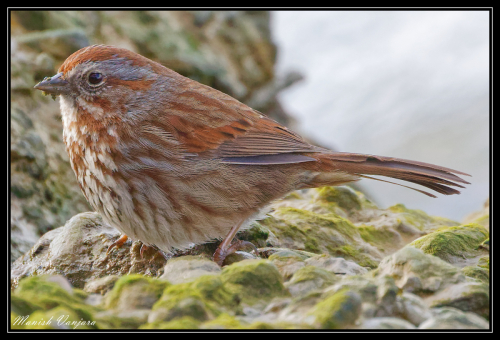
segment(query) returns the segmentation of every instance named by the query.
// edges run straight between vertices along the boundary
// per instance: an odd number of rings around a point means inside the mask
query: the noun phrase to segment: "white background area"
[[[298,70],[306,79],[279,94],[281,101],[286,110],[298,120],[298,131],[324,145],[341,151],[390,156],[427,162],[459,170],[473,175],[464,179],[472,183],[459,195],[446,196],[437,194],[438,198],[431,198],[417,192],[394,185],[364,179],[360,183],[382,208],[398,203],[404,203],[408,208],[421,209],[432,215],[437,215],[460,221],[468,214],[481,208],[489,193],[489,13],[485,11],[285,11],[271,13],[273,38],[278,46],[277,76],[282,75],[289,70]]]

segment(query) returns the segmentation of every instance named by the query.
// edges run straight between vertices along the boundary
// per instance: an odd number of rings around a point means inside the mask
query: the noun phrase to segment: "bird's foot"
[[[238,240],[230,246],[226,248],[223,246],[226,242],[222,242],[219,246],[215,252],[213,256],[213,260],[220,266],[222,266],[222,264],[227,256],[239,250],[243,249],[247,247],[251,247],[255,252],[258,257],[259,253],[255,245],[250,242],[242,240]]]
[[[141,246],[140,251],[140,255],[142,260],[144,257],[143,255],[145,251],[147,251],[150,247],[143,243]]]
[[[120,236],[120,238],[109,246],[106,252],[106,256],[107,255],[115,248],[121,248],[126,241],[128,240],[128,236],[124,234]]]

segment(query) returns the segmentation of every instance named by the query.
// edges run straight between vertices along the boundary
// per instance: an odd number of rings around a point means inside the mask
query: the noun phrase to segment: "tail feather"
[[[399,185],[399,184],[367,176],[368,175],[385,176],[418,184],[445,195],[459,194],[459,191],[450,187],[451,186],[462,188],[465,187],[457,183],[467,184],[471,184],[454,174],[471,176],[465,173],[451,169],[427,163],[395,158],[370,155],[347,153],[330,153],[322,155],[322,161],[328,164],[328,168],[344,171],[358,176],[391,183]],[[425,191],[401,185],[405,187],[418,191],[434,198],[435,196]]]

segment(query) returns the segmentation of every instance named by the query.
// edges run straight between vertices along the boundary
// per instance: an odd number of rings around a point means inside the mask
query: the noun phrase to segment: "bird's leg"
[[[140,254],[142,260],[143,258],[143,253],[149,249],[150,247],[143,243],[141,246],[140,250]]]
[[[120,236],[120,238],[109,246],[106,252],[106,255],[108,255],[110,251],[114,249],[115,248],[119,248],[128,240],[128,236],[124,234]]]
[[[225,238],[220,244],[214,254],[213,258],[214,262],[215,262],[221,266],[226,257],[231,254],[239,250],[248,246],[252,247],[258,256],[258,251],[256,247],[251,243],[247,241],[237,240],[233,245],[229,245],[233,239],[241,226],[245,220],[243,220],[233,227],[231,229],[228,234]]]

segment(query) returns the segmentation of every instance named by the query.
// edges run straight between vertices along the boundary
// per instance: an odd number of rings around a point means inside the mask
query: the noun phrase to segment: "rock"
[[[318,303],[314,307],[308,314],[315,316],[315,321],[321,328],[332,329],[343,329],[352,327],[361,313],[361,297],[356,293],[346,290],[342,290]]]
[[[120,277],[116,275],[110,275],[104,277],[91,280],[85,283],[84,290],[85,292],[92,293],[97,293],[103,295],[112,289]]]
[[[305,260],[305,264],[318,267],[326,270],[335,274],[350,276],[349,275],[363,274],[369,271],[365,268],[352,261],[346,260],[344,258],[338,257],[337,258],[324,254],[323,254]]]
[[[390,276],[382,276],[377,279],[376,283],[377,287],[377,307],[374,316],[379,317],[390,316],[394,316],[400,313],[399,307],[397,303],[397,296],[399,292],[399,289],[396,285],[393,278]]]
[[[116,282],[112,290],[106,295],[105,302],[105,308],[120,311],[124,311],[144,309],[151,309],[155,303],[159,300],[162,295],[164,290],[169,284],[168,282],[152,279],[139,274],[123,276]]]
[[[165,289],[160,299],[153,305],[153,310],[148,319],[148,327],[158,326],[160,323],[188,316],[196,320],[202,321],[211,320],[227,309],[235,309],[239,304],[240,298],[223,284],[221,279],[222,275],[205,275],[199,277],[193,281],[172,285]]]
[[[100,312],[95,314],[95,317],[99,326],[105,328],[135,329],[142,325],[146,323],[151,310],[149,309],[115,310],[108,310]]]
[[[78,325],[72,324],[67,326],[66,321],[88,321],[90,328],[96,328],[94,324],[90,324],[95,320],[93,315],[100,310],[85,303],[86,295],[79,291],[72,289],[68,290],[68,282],[60,276],[41,275],[24,279],[15,290],[12,295],[12,311],[24,319],[13,319],[12,323],[22,328],[60,328],[64,329],[71,328]],[[61,318],[62,324],[53,323],[47,324],[42,321],[47,321],[52,317],[55,321],[62,315],[68,316]]]
[[[315,200],[322,202],[329,203],[331,209],[332,205],[348,211],[353,210],[360,210],[362,206],[362,202],[354,190],[350,188],[345,186],[339,187],[326,187],[318,188]]]
[[[487,283],[473,282],[463,282],[458,284],[452,285],[435,294],[425,298],[426,303],[433,307],[453,307],[468,312],[473,312],[488,319],[489,317],[489,306],[490,302],[489,295],[489,287]]]
[[[339,216],[330,214],[318,214],[308,210],[286,207],[279,207],[272,213],[272,217],[266,219],[260,222],[270,230],[276,237],[277,242],[272,245],[276,247],[288,248],[308,251],[316,254],[321,253],[329,254],[335,257],[343,257],[354,261],[362,266],[374,268],[378,263],[377,258],[381,258],[380,254],[372,247],[364,242],[361,238],[355,226],[348,220]]]
[[[447,262],[461,266],[477,263],[477,257],[488,254],[487,250],[478,248],[489,236],[488,230],[478,224],[470,224],[465,225],[452,227],[444,227],[437,230],[412,242],[410,246],[420,249],[425,253],[436,256]]]
[[[403,292],[400,299],[401,303],[401,313],[402,317],[412,323],[413,325],[418,326],[423,322],[433,316],[429,308],[422,299],[418,296],[407,292]]]
[[[363,322],[359,328],[362,329],[415,329],[416,327],[408,321],[401,319],[393,317],[378,317],[365,320]]]
[[[471,278],[478,280],[484,283],[489,283],[489,270],[478,266],[467,266],[463,268],[462,269],[462,273],[468,277]]]
[[[420,324],[419,329],[486,329],[490,328],[489,323],[484,319],[474,313],[464,312],[455,308],[447,307],[442,308],[436,308],[432,309],[433,317]]]
[[[300,269],[296,271],[290,281],[285,284],[285,286],[291,294],[293,296],[305,295],[312,291],[316,290],[320,290],[331,285],[340,280],[336,275],[324,269],[313,266],[308,266]]]
[[[278,268],[278,270],[285,280],[289,280],[297,270],[306,266],[305,259],[307,259],[307,256],[291,250],[282,250],[276,252],[269,256],[269,260]]]
[[[242,324],[234,317],[226,313],[223,313],[216,318],[212,320],[202,323],[200,326],[201,329],[240,329],[244,328]]]
[[[173,284],[190,282],[203,275],[219,275],[221,271],[220,267],[216,263],[211,260],[201,256],[183,256],[176,258],[170,259],[165,266],[164,272],[160,279],[165,280]]]
[[[62,227],[48,233],[40,239],[32,250],[13,263],[11,273],[14,287],[20,279],[27,276],[45,274],[60,274],[67,278],[74,287],[83,288],[86,282],[106,275],[123,275],[129,273],[142,273],[152,275],[156,275],[166,262],[163,256],[158,253],[151,258],[140,258],[138,245],[131,248],[126,245],[119,249],[115,249],[110,255],[106,254],[107,248],[120,234],[117,230],[104,224],[99,214],[89,212],[76,215]]]
[[[153,324],[149,323],[141,326],[140,329],[199,329],[200,321],[188,316],[185,317],[181,317],[171,321],[165,322],[155,323]]]
[[[280,322],[283,323],[291,324],[308,326],[309,327],[313,326],[321,327],[316,321],[316,317],[309,312],[316,306],[316,304],[322,301],[322,293],[317,291],[313,291],[308,294],[294,298],[289,304],[278,313],[277,319],[272,321],[276,324]],[[264,316],[267,318],[267,315]]]
[[[230,291],[238,295],[242,302],[251,305],[262,299],[269,299],[273,297],[285,296],[289,294],[283,285],[283,280],[277,268],[269,260],[245,260],[223,268],[220,278],[224,285]]]
[[[425,254],[421,250],[411,247],[405,247],[394,254],[383,259],[377,269],[373,274],[379,276],[388,275],[394,277],[396,285],[405,291],[420,295],[438,291],[452,284],[464,282],[466,277],[461,273],[459,269],[444,261],[434,256]]]

